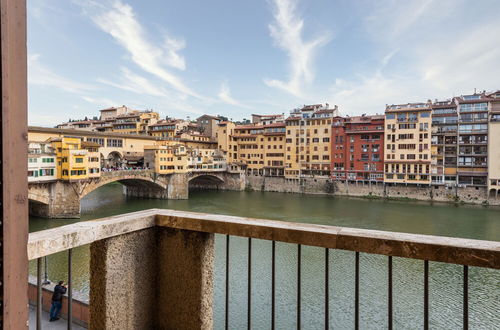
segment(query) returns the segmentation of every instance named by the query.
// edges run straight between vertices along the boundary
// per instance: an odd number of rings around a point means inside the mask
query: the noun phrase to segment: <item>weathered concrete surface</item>
[[[189,195],[188,182],[187,174],[173,174],[169,176],[170,180],[167,189],[167,199],[188,199]]]
[[[214,258],[214,234],[166,228],[158,228],[158,272],[160,287],[157,303],[159,307],[158,312],[158,329],[213,329],[213,280]]]
[[[32,260],[69,249],[88,244],[96,241],[129,233],[144,229],[150,228],[155,226],[155,221],[156,209],[129,213],[90,221],[86,221],[50,229],[35,232],[29,234],[28,244],[27,248],[28,252],[28,259]]]
[[[90,251],[91,255],[90,262],[90,329],[156,329],[156,310],[162,308],[156,302],[158,288],[161,284],[161,280],[158,276],[157,269],[158,262],[157,257],[156,230],[151,228],[98,241],[91,244]]]
[[[500,269],[500,242],[436,236],[430,235],[423,235],[350,228],[320,225],[296,223],[211,214],[169,210],[157,210],[157,225],[173,228],[254,238],[306,245],[339,249],[408,258]]]

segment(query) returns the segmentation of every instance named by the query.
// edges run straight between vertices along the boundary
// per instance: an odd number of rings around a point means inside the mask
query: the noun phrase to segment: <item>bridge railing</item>
[[[252,265],[266,263],[260,259],[254,260],[252,255],[254,239],[271,241],[270,279],[271,313],[269,327],[275,328],[277,315],[276,298],[280,290],[277,280],[276,242],[293,243],[296,247],[296,265],[287,265],[296,267],[296,326],[305,325],[301,317],[305,309],[302,284],[303,264],[309,262],[304,258],[303,245],[323,248],[324,274],[316,274],[324,286],[323,305],[323,323],[326,329],[332,324],[331,275],[332,250],[352,251],[354,264],[353,313],[352,328],[359,328],[361,314],[360,293],[363,288],[360,284],[361,254],[375,254],[386,256],[386,275],[387,309],[384,314],[388,328],[393,329],[395,303],[393,259],[397,257],[420,260],[423,264],[423,316],[421,321],[425,329],[429,328],[429,297],[433,291],[429,284],[429,263],[435,262],[461,265],[462,309],[462,326],[467,329],[469,325],[469,270],[471,266],[500,270],[500,243],[496,242],[317,225],[168,210],[151,209],[107,218],[73,224],[29,234],[28,253],[30,260],[38,260],[38,293],[41,300],[41,257],[63,251],[68,251],[69,264],[68,275],[70,303],[72,288],[71,250],[76,247],[90,244],[90,322],[92,328],[107,328],[112,325],[122,328],[213,328],[214,260],[214,234],[224,235],[225,245],[221,259],[226,261],[221,267],[224,283],[224,326],[229,329],[230,315],[230,285],[236,280],[231,278],[231,236],[247,238],[247,255],[243,257],[248,263],[246,276],[240,273],[237,282],[247,290],[246,306],[238,305],[238,309],[246,308],[248,328],[252,323],[252,308],[257,302],[252,294],[252,286],[263,280],[252,276]],[[341,273],[348,274],[351,268],[344,268]],[[37,315],[41,317],[40,306]]]

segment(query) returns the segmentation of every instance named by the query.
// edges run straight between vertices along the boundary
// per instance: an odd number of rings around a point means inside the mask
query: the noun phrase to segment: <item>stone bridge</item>
[[[99,187],[114,182],[120,182],[124,187],[124,193],[130,196],[145,198],[174,199],[188,199],[190,189],[243,190],[245,180],[241,173],[230,173],[223,171],[211,171],[195,172],[160,175],[151,170],[126,170],[122,171],[101,172],[100,177],[84,180],[40,182],[29,182],[29,196],[30,214],[43,217],[54,218],[78,218],[80,214],[80,200]]]

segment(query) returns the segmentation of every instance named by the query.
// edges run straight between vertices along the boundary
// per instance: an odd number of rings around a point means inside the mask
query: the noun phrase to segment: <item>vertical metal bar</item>
[[[389,256],[388,259],[388,330],[392,330],[393,326],[393,277],[392,273],[393,267],[393,263],[392,256]]]
[[[230,236],[226,234],[226,278],[225,299],[225,330],[229,329],[228,325],[229,319],[229,254],[230,240]]]
[[[359,252],[356,252],[355,257],[355,316],[354,314],[355,318],[354,322],[355,324],[355,329],[359,329]]]
[[[251,330],[251,273],[252,253],[252,242],[250,236],[248,239],[248,291],[247,296],[248,300],[247,304],[248,308],[247,315],[247,328]]]
[[[272,305],[271,318],[272,322],[271,327],[272,330],[275,330],[275,294],[276,284],[275,269],[276,271],[275,258],[276,242],[272,240]]]
[[[469,328],[468,301],[468,266],[464,264],[463,273],[463,328],[466,330]]]
[[[301,244],[298,244],[298,253],[297,274],[297,329],[301,329]]]
[[[36,316],[36,328],[37,330],[41,330],[42,328],[42,258],[38,258],[37,261],[37,295]]]
[[[329,330],[329,249],[325,247],[325,330]]]
[[[424,264],[424,329],[427,330],[429,329],[429,277],[429,261],[425,259]]]
[[[68,302],[67,323],[67,329],[70,330],[72,329],[72,318],[73,320],[72,313],[72,301],[73,303],[72,293],[72,249],[69,249],[68,252]]]

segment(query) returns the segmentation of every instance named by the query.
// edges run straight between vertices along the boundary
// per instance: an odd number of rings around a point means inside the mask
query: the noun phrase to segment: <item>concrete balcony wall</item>
[[[90,279],[90,329],[202,329],[212,328],[212,314],[214,243],[213,234],[157,227],[153,227],[98,241],[91,244]]]

